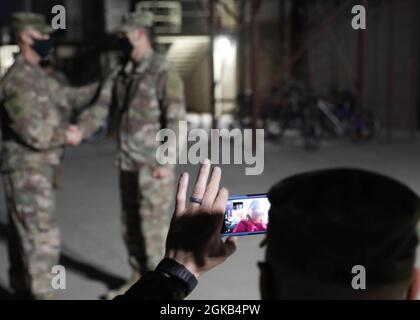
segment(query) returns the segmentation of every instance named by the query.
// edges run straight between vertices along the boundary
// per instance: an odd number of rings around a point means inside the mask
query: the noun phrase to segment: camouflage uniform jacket
[[[130,61],[106,81],[102,89],[97,106],[90,108],[81,116],[79,125],[83,128],[87,136],[93,133],[101,124],[108,114],[105,110],[109,110],[109,104],[112,104],[114,110],[113,114],[119,117],[118,136],[118,150],[116,158],[116,164],[121,170],[136,171],[143,165],[157,166],[156,151],[161,142],[157,141],[156,134],[162,127],[162,114],[165,119],[165,127],[178,133],[178,121],[185,119],[184,89],[182,81],[178,75],[173,71],[164,57],[156,53],[151,53],[136,64]],[[176,150],[175,146],[172,150]]]
[[[31,64],[19,55],[14,64],[5,75],[0,85],[0,111],[2,135],[1,166],[1,171],[8,171],[38,167],[42,165],[52,165],[59,164],[63,150],[63,146],[66,142],[65,129],[70,120],[68,118],[69,110],[81,108],[88,104],[97,90],[98,84],[94,84],[78,88],[73,88],[61,85],[54,79],[46,75],[42,68]]]

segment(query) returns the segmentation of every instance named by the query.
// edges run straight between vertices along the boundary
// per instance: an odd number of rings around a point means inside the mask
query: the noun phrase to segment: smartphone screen
[[[233,235],[237,236],[266,233],[268,222],[268,213],[270,208],[270,204],[266,194],[252,194],[250,195],[242,195],[229,197],[226,211],[224,217],[224,221],[222,235]]]

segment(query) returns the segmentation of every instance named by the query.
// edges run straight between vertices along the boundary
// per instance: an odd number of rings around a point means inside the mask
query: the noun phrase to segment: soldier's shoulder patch
[[[53,92],[57,93],[57,91],[61,89],[62,86],[61,86],[57,80],[50,76],[47,76],[46,79],[46,83],[50,91]]]
[[[153,69],[156,70],[157,73],[166,72],[170,69],[170,64],[166,59],[165,57],[159,54],[156,54],[153,61]]]
[[[24,65],[23,65],[19,63],[14,63],[8,70],[3,79],[3,82],[6,88],[11,87],[18,86],[23,83],[27,83],[29,79],[28,79],[26,70]]]
[[[184,89],[183,82],[179,75],[175,72],[174,71],[170,71],[167,75],[166,84],[166,95],[173,98],[178,99],[182,99],[184,95]]]
[[[20,118],[26,117],[30,112],[30,106],[27,102],[22,96],[23,95],[16,91],[10,95],[5,103],[5,107],[8,113],[10,113],[15,119]]]
[[[19,74],[18,69],[17,71],[15,65],[12,65],[7,71],[5,75],[3,76],[2,81],[3,85],[7,87],[7,86],[17,80],[16,79],[16,78]]]
[[[160,64],[166,61],[166,59],[164,55],[158,53],[154,53],[153,56],[153,61],[158,64]]]

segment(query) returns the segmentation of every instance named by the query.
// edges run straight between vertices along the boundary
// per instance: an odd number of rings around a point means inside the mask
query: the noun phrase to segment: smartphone
[[[237,236],[257,234],[261,234],[266,233],[268,222],[268,213],[270,208],[270,204],[268,199],[267,194],[250,194],[246,195],[238,195],[229,197],[226,211],[224,217],[224,221],[222,231],[222,236]]]

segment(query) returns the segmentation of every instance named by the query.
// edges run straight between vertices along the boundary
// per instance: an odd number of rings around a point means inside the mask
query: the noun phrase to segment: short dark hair
[[[356,169],[330,169],[299,174],[281,181],[270,190],[269,197],[271,204],[267,239],[269,252],[285,264],[301,272],[339,283],[350,283],[353,276],[351,270],[354,265],[363,265],[366,269],[370,284],[381,285],[406,280],[412,276],[418,239],[416,228],[419,218],[419,197],[407,186],[396,180],[378,173]]]

